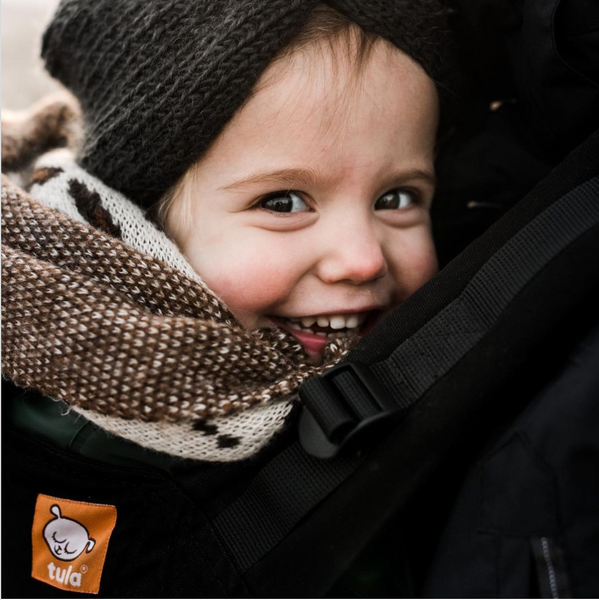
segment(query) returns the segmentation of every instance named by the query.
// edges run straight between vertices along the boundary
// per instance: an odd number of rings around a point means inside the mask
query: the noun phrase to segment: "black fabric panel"
[[[523,117],[521,108],[515,103],[507,102],[495,110],[490,110],[488,104],[468,111],[467,119],[444,146],[435,164],[438,183],[431,209],[431,219],[435,243],[441,268],[454,258],[529,192],[538,182],[548,175],[555,162],[545,155],[545,148],[532,135],[529,121]]]
[[[559,160],[572,148],[583,141],[588,133],[599,126],[599,113],[596,108],[599,104],[599,4],[593,0],[451,0],[449,4],[456,10],[453,20],[461,56],[461,65],[465,73],[464,109],[467,115],[477,103],[488,105],[490,101],[514,99],[521,108],[522,116],[538,140]]]
[[[227,506],[232,503],[243,494],[260,471],[272,460],[276,457],[295,441],[297,434],[293,428],[289,427],[278,435],[262,450],[255,455],[245,460],[232,462],[215,462],[193,461],[194,467],[173,473],[173,477],[177,485],[194,501],[201,504],[209,517],[215,517]],[[291,416],[297,414],[292,409]]]
[[[594,0],[448,0],[455,10],[452,20],[461,57],[460,68],[464,83],[460,101],[461,114],[453,134],[441,144],[436,167],[439,182],[432,207],[433,232],[441,266],[445,265],[505,213],[592,131],[599,126],[599,3]]]
[[[521,12],[521,26],[519,35],[507,41],[513,80],[519,92],[519,97],[534,128],[537,139],[553,149],[557,157],[563,156],[569,149],[582,142],[587,132],[599,126],[599,74],[595,63],[599,38],[599,5],[595,2],[588,2],[577,0],[525,0]],[[584,27],[579,27],[581,22],[585,23]]]
[[[553,534],[557,533],[556,509],[557,505],[552,472],[537,455],[534,449],[524,436],[515,433],[488,457],[481,469],[480,478],[480,509],[477,529],[481,531],[518,536],[533,536]],[[522,503],[522,498],[526,498],[526,503]]]

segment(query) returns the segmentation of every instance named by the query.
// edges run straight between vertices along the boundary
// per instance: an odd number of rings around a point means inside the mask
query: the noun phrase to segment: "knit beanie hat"
[[[43,37],[42,54],[49,72],[75,94],[83,109],[85,133],[78,160],[84,168],[146,209],[151,208],[161,197],[208,148],[249,95],[262,72],[308,20],[319,0],[62,0]],[[328,4],[364,29],[387,39],[420,64],[441,90],[447,87],[447,76],[445,12],[436,0],[329,0]]]

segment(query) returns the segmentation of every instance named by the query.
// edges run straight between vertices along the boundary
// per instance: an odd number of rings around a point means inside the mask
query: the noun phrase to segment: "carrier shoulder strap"
[[[233,557],[246,588],[259,597],[321,597],[398,510],[400,510],[457,444],[467,445],[490,431],[497,420],[523,407],[511,403],[510,386],[517,377],[519,384],[544,378],[557,356],[561,356],[588,325],[589,316],[595,313],[599,294],[599,130],[576,149],[517,205],[419,291],[376,327],[348,356],[344,363],[320,378],[306,382],[300,392],[305,406],[299,437],[261,470],[243,493],[215,518],[215,527]],[[367,452],[339,452],[346,447],[363,447],[365,438],[379,438]]]

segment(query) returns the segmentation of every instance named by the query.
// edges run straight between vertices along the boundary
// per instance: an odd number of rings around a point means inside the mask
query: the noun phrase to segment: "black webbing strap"
[[[362,441],[366,436],[373,437],[403,414],[441,377],[478,343],[504,310],[539,271],[576,239],[599,222],[599,177],[594,177],[570,191],[539,214],[511,238],[485,262],[459,295],[414,334],[402,343],[385,359],[369,366],[359,363],[346,363],[331,370],[320,379],[306,382],[299,393],[306,407],[300,427],[300,441],[308,453],[323,458],[332,457],[346,445]]]
[[[358,458],[342,458],[333,462],[319,460],[307,455],[296,440],[264,467],[241,496],[213,521],[215,528],[226,542],[240,571],[244,571],[279,543],[304,516],[354,471],[359,462]]]
[[[597,246],[599,218],[599,132],[573,154],[513,210],[405,304],[386,322],[380,323],[349,356],[362,365],[339,368],[307,387],[318,390],[316,400],[302,390],[304,401],[320,416],[312,417],[327,445],[340,446],[357,423],[369,420],[383,412],[411,412],[395,429],[395,436],[387,436],[363,459],[338,456],[326,462],[307,455],[295,441],[264,467],[241,496],[216,516],[215,527],[255,595],[290,597],[320,595],[367,542],[381,523],[407,499],[440,461],[475,413],[481,429],[486,425],[479,411],[497,406],[490,388],[521,367],[521,352],[536,346],[540,334],[580,303],[580,297],[599,283],[599,252],[581,267],[581,252]],[[505,348],[513,347],[512,327],[526,328],[533,319],[525,312],[545,300],[547,287],[564,278],[564,269],[572,270],[573,294],[558,304],[541,306],[539,321],[529,325],[531,339],[512,349],[520,362],[510,362]],[[577,269],[570,268],[569,248],[573,246]],[[495,363],[503,363],[500,376],[493,371]]]

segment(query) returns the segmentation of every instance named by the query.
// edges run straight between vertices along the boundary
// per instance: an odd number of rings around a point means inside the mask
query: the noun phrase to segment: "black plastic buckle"
[[[305,451],[318,458],[333,458],[343,449],[361,447],[374,437],[379,437],[383,429],[387,428],[401,412],[398,405],[390,398],[388,393],[374,376],[367,365],[354,362],[347,362],[332,368],[322,376],[308,380],[302,384],[299,391],[304,407],[299,425],[299,439]]]

